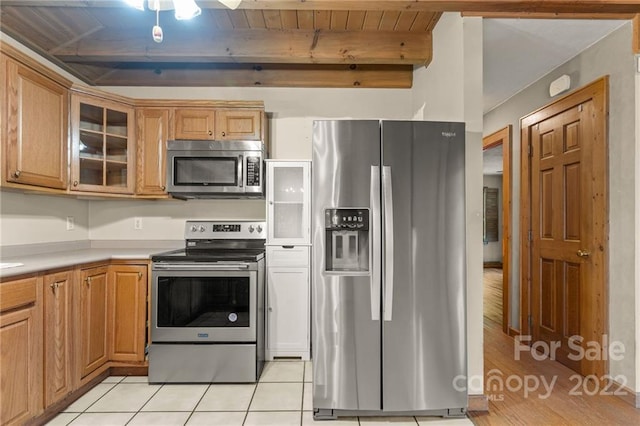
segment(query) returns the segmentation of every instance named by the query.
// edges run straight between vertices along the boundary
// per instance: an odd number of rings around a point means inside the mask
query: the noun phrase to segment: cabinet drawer
[[[3,311],[30,304],[36,302],[36,293],[37,277],[33,277],[25,279],[7,282],[0,284],[0,311]]]
[[[309,246],[268,246],[266,252],[266,260],[267,266],[274,267],[274,266],[285,267],[309,266]]]

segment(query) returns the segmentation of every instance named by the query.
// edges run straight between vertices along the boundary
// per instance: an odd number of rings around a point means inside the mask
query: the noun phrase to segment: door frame
[[[530,239],[531,215],[531,128],[537,123],[590,100],[594,100],[594,134],[597,139],[593,146],[593,158],[605,158],[605,166],[603,170],[593,170],[604,174],[603,193],[594,197],[594,202],[602,205],[601,211],[595,210],[593,219],[603,224],[599,250],[594,250],[594,261],[602,262],[602,267],[595,270],[601,272],[594,276],[595,291],[602,295],[593,308],[601,321],[597,321],[594,331],[601,339],[608,328],[608,279],[609,275],[608,258],[609,216],[608,196],[609,188],[608,163],[609,76],[605,76],[546,105],[522,118],[520,122],[521,132],[521,177],[520,214],[520,324],[521,335],[532,335],[532,326],[530,320],[532,311],[531,300],[532,247]],[[604,360],[602,367],[605,374],[608,370],[608,360]]]
[[[502,268],[503,272],[502,295],[503,308],[502,309],[502,328],[504,333],[514,336],[520,333],[510,325],[510,315],[511,311],[510,298],[511,258],[512,230],[512,191],[511,184],[512,180],[511,173],[512,141],[512,125],[509,125],[483,138],[483,151],[502,145],[503,149],[502,216]]]

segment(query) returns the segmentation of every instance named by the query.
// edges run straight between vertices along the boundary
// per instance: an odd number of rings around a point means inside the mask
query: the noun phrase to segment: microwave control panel
[[[249,155],[246,159],[246,186],[261,186],[260,180],[261,176],[261,157],[249,157]]]

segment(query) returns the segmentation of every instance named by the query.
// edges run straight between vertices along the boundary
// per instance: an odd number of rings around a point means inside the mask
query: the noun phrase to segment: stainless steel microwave
[[[195,198],[264,198],[264,149],[262,141],[193,141],[177,140],[167,142],[167,191],[175,197],[184,199]]]

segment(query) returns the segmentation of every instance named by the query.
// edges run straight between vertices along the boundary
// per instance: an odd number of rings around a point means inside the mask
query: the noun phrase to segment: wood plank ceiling
[[[245,0],[237,10],[227,10],[215,0],[197,0],[203,10],[201,16],[189,21],[176,21],[172,11],[161,11],[159,17],[164,33],[164,42],[155,44],[150,33],[156,22],[156,12],[140,11],[128,6],[121,0],[84,0],[80,1],[48,0],[3,0],[0,4],[0,19],[2,31],[35,50],[91,85],[107,86],[234,86],[327,87],[375,87],[404,88],[411,87],[414,66],[428,66],[432,56],[432,33],[443,11],[456,10],[471,12],[550,13],[630,13],[629,1],[601,1],[549,2],[477,1],[413,1]],[[561,3],[574,3],[570,8]],[[537,3],[535,7],[525,3]]]

